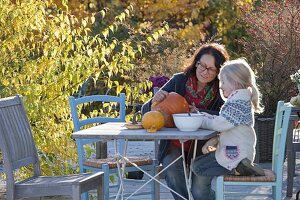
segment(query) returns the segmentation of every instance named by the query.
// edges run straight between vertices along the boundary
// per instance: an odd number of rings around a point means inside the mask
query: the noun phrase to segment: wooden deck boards
[[[300,188],[300,152],[298,152],[297,155],[296,165],[296,169],[295,174],[298,175],[294,177],[293,197],[291,198],[287,198],[285,197],[286,189],[287,174],[286,173],[286,161],[284,165],[285,171],[284,169],[283,186],[283,196],[285,200],[297,199],[296,198],[296,193]],[[154,153],[153,142],[142,142],[141,145],[133,146],[132,145],[130,149],[128,152],[129,155],[136,155],[136,152],[139,152],[139,154],[147,155],[151,154],[150,155],[154,156]],[[248,186],[241,189],[240,187],[238,190],[242,190],[246,192],[257,193],[265,191],[271,191],[271,189],[267,187],[250,187]],[[164,200],[169,200],[173,199],[171,194],[168,190],[161,186],[161,192],[160,190],[161,199]],[[246,198],[238,197],[231,197],[225,199],[232,200],[239,200],[243,199],[248,200],[254,200],[271,199],[273,198],[251,197],[244,197]],[[1,182],[0,180],[0,200],[5,199],[5,186],[3,181]],[[130,184],[125,185],[125,191],[129,192],[134,190],[134,189],[139,187],[140,185],[130,183]],[[46,197],[45,200],[53,199],[62,200],[67,200],[71,198],[61,197]],[[146,196],[140,196],[135,199],[137,199],[150,200],[150,196]],[[270,168],[272,164],[268,163],[261,163],[261,165],[265,168]],[[111,152],[113,152],[111,143],[110,145],[109,143],[108,150]],[[231,187],[230,186],[230,191],[232,191],[236,190],[235,188]],[[145,189],[149,189],[149,184]],[[114,191],[116,192],[116,188]]]

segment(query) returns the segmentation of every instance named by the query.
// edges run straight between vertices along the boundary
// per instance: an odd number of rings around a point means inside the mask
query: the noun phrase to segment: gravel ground
[[[283,189],[283,194],[284,200],[289,200],[296,199],[296,193],[300,188],[300,152],[298,152],[297,155],[296,164],[296,168],[295,172],[296,176],[294,178],[294,185],[293,189],[294,191],[293,196],[294,197],[290,198],[285,197],[287,176],[286,171],[286,163],[285,161],[284,166]],[[138,145],[134,147],[129,151],[129,155],[135,155],[135,152],[139,152],[141,154],[149,154],[153,156],[154,152],[152,147],[153,143],[149,142],[143,142],[142,145]],[[271,191],[270,188],[266,187],[246,187],[238,190],[244,190],[242,191],[253,193],[257,193],[265,191]],[[173,199],[169,191],[163,187],[161,187],[161,199],[166,200]],[[248,200],[253,200],[270,199],[272,198],[252,197],[244,197],[246,198],[238,197],[234,198],[230,197],[225,199],[232,200],[239,200],[243,199]],[[5,198],[5,182],[2,180],[0,180],[0,200],[6,199]],[[68,200],[71,198],[65,197],[45,197],[41,199],[48,200],[52,199],[59,200]],[[137,185],[130,184],[126,185],[125,186],[125,191],[130,191],[139,186]],[[261,166],[265,168],[271,168],[271,164],[269,163],[261,163]],[[144,196],[139,199],[146,199],[144,200],[150,199],[149,196]],[[229,190],[233,191],[238,189],[233,188],[229,188]],[[108,151],[112,151],[112,149],[109,145]],[[92,196],[94,196],[95,192],[92,192]],[[145,189],[149,189],[149,185],[148,187]],[[117,191],[112,191],[115,192]]]

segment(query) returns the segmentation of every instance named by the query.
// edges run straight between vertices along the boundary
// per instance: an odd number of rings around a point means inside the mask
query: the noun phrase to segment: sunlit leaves
[[[72,173],[77,169],[76,164],[77,158],[75,144],[70,137],[72,130],[68,100],[69,95],[88,95],[93,93],[117,95],[122,92],[126,92],[127,104],[133,104],[137,101],[142,102],[149,98],[148,94],[143,93],[149,82],[139,83],[133,82],[131,74],[137,67],[134,63],[144,54],[146,44],[157,43],[159,39],[168,29],[166,24],[152,33],[150,33],[140,40],[134,41],[133,37],[119,38],[114,35],[121,26],[125,26],[134,8],[129,6],[96,33],[92,32],[93,26],[98,23],[95,15],[81,17],[80,19],[69,13],[67,8],[60,10],[50,9],[47,1],[34,1],[26,0],[19,4],[11,4],[7,2],[0,6],[0,50],[1,54],[0,61],[1,70],[0,77],[0,98],[17,94],[23,95],[26,99],[24,103],[32,126],[34,137],[42,162],[42,169],[45,174],[53,174]],[[86,80],[90,80],[90,87],[85,90],[78,91]],[[99,12],[101,18],[107,17],[108,8]],[[112,110],[113,106],[105,105],[108,110]],[[104,110],[99,110],[100,114],[105,114]],[[147,37],[151,38],[152,42],[147,41]],[[68,1],[63,1],[65,7]]]
[[[169,29],[169,27],[167,23],[165,24],[164,25],[164,26],[154,32],[149,34],[146,38],[146,41],[150,43],[151,44],[152,44],[156,41],[158,41],[158,38],[165,34],[165,31],[166,33]],[[141,51],[141,49],[139,46],[139,51]]]
[[[87,25],[87,22],[84,18],[82,21],[83,28],[84,27],[88,26]]]
[[[101,10],[99,13],[101,14],[102,18],[104,18],[106,13],[106,11],[105,10]]]

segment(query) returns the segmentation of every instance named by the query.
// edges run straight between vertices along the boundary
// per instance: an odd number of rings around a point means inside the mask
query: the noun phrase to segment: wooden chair
[[[83,128],[87,125],[92,125],[110,122],[125,122],[125,96],[123,93],[119,96],[103,95],[97,95],[85,96],[76,99],[70,95],[69,100],[74,127],[74,131],[78,131]],[[84,145],[98,142],[101,140],[81,139],[76,141],[78,153],[78,158],[80,170],[80,174],[89,170],[96,171],[104,171],[104,193],[105,199],[110,199],[109,191],[109,187],[119,187],[120,182],[119,177],[116,184],[110,184],[109,181],[110,181],[109,176],[118,173],[117,166],[114,156],[109,154],[108,158],[88,158],[86,154]],[[84,105],[86,107],[92,103],[118,103],[115,107],[119,112],[119,117],[105,117],[97,116],[95,117],[91,116],[87,118],[83,119],[80,118],[81,112],[80,108]],[[149,174],[154,175],[156,167],[156,162],[152,159],[148,157],[141,157],[138,156],[134,157],[127,157],[134,163],[143,169],[149,171]],[[125,171],[128,172],[137,171],[137,168],[128,163],[126,166]],[[153,181],[151,184],[151,191],[150,193],[153,200],[155,199],[155,184]],[[124,140],[119,140],[118,152],[122,152],[124,148]],[[143,192],[135,195],[142,195],[147,193]],[[136,181],[131,179],[130,181]],[[140,182],[142,180],[137,180]]]
[[[286,104],[285,105],[283,101],[279,101],[277,105],[276,117],[275,121],[274,134],[273,150],[272,159],[272,170],[263,169],[265,170],[265,176],[234,176],[230,175],[222,176],[218,176],[216,179],[216,200],[224,200],[224,195],[228,196],[230,195],[249,196],[253,196],[262,195],[264,196],[268,194],[245,194],[245,191],[230,193],[225,193],[225,186],[268,186],[272,187],[272,193],[273,199],[277,200],[281,200],[282,196],[282,189],[283,169],[286,141],[289,123],[289,117],[291,113],[291,107]]]
[[[288,145],[286,150],[287,156],[287,187],[286,196],[288,197],[292,197],[293,191],[293,185],[295,175],[296,159],[296,153],[300,151],[300,125],[297,126],[299,127],[294,127],[294,123],[292,123],[296,120],[299,120],[299,114],[295,115],[290,116],[290,126],[289,128],[290,138],[288,134],[287,145]],[[293,111],[297,113],[300,111],[299,107],[293,107],[292,109],[292,113],[293,115]]]
[[[74,199],[81,199],[81,193],[86,192],[92,189],[98,189],[98,199],[103,199],[103,191],[102,187],[103,183],[103,172],[73,175],[67,176],[50,176],[52,177],[41,176],[40,164],[36,148],[33,139],[29,122],[20,96],[14,96],[16,97],[11,97],[0,99],[0,147],[3,155],[4,165],[4,170],[6,175],[7,199],[12,200],[19,198],[64,195],[70,196]],[[32,164],[34,172],[32,177],[18,182],[15,182],[14,171]]]
[[[3,162],[2,153],[0,151],[0,172],[3,172]]]

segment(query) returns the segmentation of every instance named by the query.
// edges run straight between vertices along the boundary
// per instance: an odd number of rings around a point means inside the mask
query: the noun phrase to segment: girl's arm
[[[220,132],[222,132],[230,129],[234,127],[234,124],[231,123],[223,117],[222,116],[210,115],[206,115],[203,117],[203,121],[201,127],[201,128],[214,130]]]
[[[221,132],[226,131],[234,127],[241,125],[253,126],[254,116],[253,117],[252,107],[250,99],[249,92],[246,90],[238,90],[230,96],[222,107],[219,116],[213,115],[205,115],[202,126],[204,128],[215,130]]]

